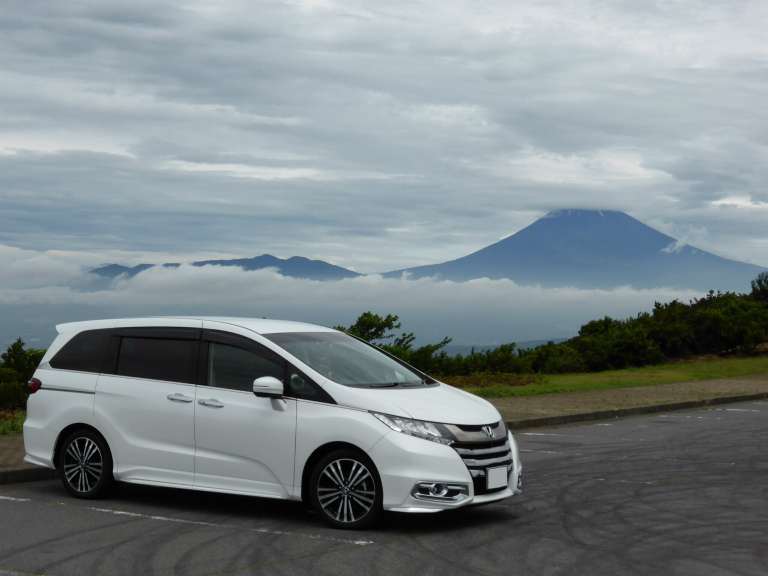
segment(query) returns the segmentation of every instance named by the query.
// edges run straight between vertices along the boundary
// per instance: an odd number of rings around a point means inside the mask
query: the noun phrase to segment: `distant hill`
[[[304,279],[326,281],[357,277],[361,274],[318,260],[311,260],[301,257],[292,257],[288,259],[282,259],[266,254],[259,257],[227,260],[212,260],[195,262],[191,265],[199,267],[207,265],[228,266],[235,266],[247,271],[259,270],[266,268],[277,268],[282,276]],[[91,273],[108,278],[115,278],[121,275],[131,277],[153,266],[148,264],[141,264],[134,267],[127,267],[116,264],[112,264],[91,270]],[[171,263],[162,265],[166,267],[178,267],[179,263]]]
[[[405,272],[413,279],[436,276],[441,279],[462,282],[479,278],[510,279],[520,285],[540,285],[546,287],[562,287],[571,286],[588,289],[609,289],[628,285],[638,289],[665,287],[687,289],[749,292],[750,282],[765,268],[720,257],[688,245],[680,245],[675,239],[656,230],[621,212],[589,210],[563,210],[552,212],[515,234],[465,257],[439,264],[429,265],[388,272],[384,277],[399,277]]]
[[[99,276],[109,278],[115,278],[124,274],[129,277],[133,277],[140,272],[152,267],[155,265],[145,264],[141,264],[134,267],[128,267],[117,264],[110,264],[102,267],[91,270],[90,272]]]

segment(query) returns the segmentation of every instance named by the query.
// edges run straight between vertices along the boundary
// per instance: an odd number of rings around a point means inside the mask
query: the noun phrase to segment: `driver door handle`
[[[224,407],[224,404],[212,399],[206,400],[201,400],[198,400],[198,404],[205,406],[213,407],[216,408],[220,408]]]
[[[189,397],[179,394],[172,394],[167,396],[167,399],[177,402],[190,403],[193,401],[193,398]]]

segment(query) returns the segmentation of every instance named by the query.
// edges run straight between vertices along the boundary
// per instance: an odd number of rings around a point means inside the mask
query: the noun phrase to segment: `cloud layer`
[[[362,277],[334,282],[321,282],[282,277],[273,270],[245,271],[239,268],[212,266],[149,269],[130,279],[104,280],[79,270],[61,259],[0,249],[0,266],[15,273],[16,280],[4,280],[0,285],[0,348],[4,349],[20,335],[32,346],[47,347],[55,335],[55,323],[101,318],[167,315],[220,315],[288,319],[330,326],[352,324],[363,311],[399,315],[405,331],[415,331],[419,344],[438,341],[449,335],[456,344],[488,345],[573,336],[582,324],[605,315],[624,318],[652,309],[654,301],[686,300],[700,294],[669,290],[639,291],[627,288],[610,291],[521,287],[508,280],[475,280],[464,284],[433,280],[384,279],[379,276]]]

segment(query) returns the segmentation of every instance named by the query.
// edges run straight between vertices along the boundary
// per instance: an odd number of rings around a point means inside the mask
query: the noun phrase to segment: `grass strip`
[[[452,378],[443,379],[446,383],[458,386],[481,397],[529,396],[589,390],[598,390],[637,387],[748,376],[768,373],[768,357],[757,357],[670,364],[596,373],[585,373],[543,376],[541,382],[520,385],[509,379],[507,375],[486,374],[482,386],[463,386],[461,381],[452,382]],[[498,382],[494,382],[495,375],[499,377]]]

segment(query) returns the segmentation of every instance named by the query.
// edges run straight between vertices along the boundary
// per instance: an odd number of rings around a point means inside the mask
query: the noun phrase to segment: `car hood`
[[[465,425],[483,425],[498,422],[501,418],[495,407],[484,399],[441,383],[437,386],[426,387],[384,388],[353,388],[340,385],[329,381],[324,386],[339,405],[428,421]]]

